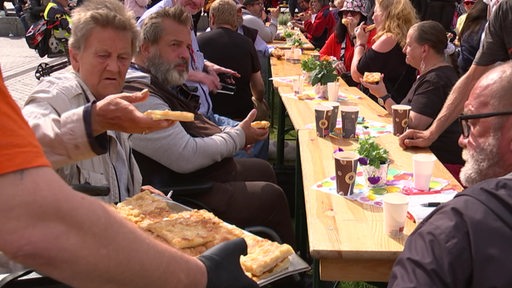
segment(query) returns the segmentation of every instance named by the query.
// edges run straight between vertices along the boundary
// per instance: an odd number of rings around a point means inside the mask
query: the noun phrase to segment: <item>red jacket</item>
[[[339,43],[337,38],[336,33],[332,33],[331,35],[323,47],[319,52],[321,56],[332,56],[339,60],[340,60],[341,48],[341,43]],[[345,52],[344,63],[347,71],[350,71],[352,59],[353,59],[354,51],[353,43],[350,41],[350,37],[349,33],[346,33],[345,42]],[[375,29],[370,32],[367,43],[367,47],[371,47],[373,37],[376,33]]]
[[[332,13],[330,13],[329,7],[330,6],[326,5],[317,13],[313,23],[309,20],[304,21],[304,29],[306,30],[306,34],[308,38],[316,48],[321,48],[332,33],[334,29],[336,22]],[[317,45],[314,43],[318,43]]]

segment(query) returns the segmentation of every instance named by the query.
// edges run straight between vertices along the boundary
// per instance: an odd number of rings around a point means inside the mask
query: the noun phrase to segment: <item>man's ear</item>
[[[423,45],[422,48],[422,54],[425,55],[429,52],[429,48],[431,48],[427,45]]]
[[[69,47],[69,54],[71,65],[73,69],[75,72],[79,72],[80,62],[79,52],[74,50],[73,48]]]
[[[151,45],[149,43],[145,42],[140,45],[140,50],[139,50],[141,55],[145,58],[150,54],[151,50]]]
[[[209,26],[210,24],[210,29],[213,30],[215,23],[215,15],[210,13],[209,17],[210,21]]]

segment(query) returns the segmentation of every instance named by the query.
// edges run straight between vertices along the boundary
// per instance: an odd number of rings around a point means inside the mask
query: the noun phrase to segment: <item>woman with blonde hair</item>
[[[409,0],[377,0],[375,5],[373,19],[377,33],[373,38],[374,44],[368,49],[366,44],[371,31],[366,31],[368,26],[363,23],[356,28],[356,39],[354,47],[354,54],[351,66],[351,74],[354,81],[360,83],[365,72],[379,72],[385,75],[383,80],[389,94],[377,99],[372,94],[371,98],[377,101],[380,105],[384,106],[387,99],[392,99],[399,104],[404,99],[416,78],[416,72],[414,68],[408,65],[405,61],[405,55],[402,50],[406,42],[407,33],[410,27],[415,24],[418,20],[413,7]]]

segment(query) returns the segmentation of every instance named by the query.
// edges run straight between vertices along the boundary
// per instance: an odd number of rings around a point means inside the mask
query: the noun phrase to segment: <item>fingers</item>
[[[220,66],[217,72],[216,70],[217,74],[228,74],[235,77],[239,78],[240,76],[241,75],[237,72],[233,70],[221,67]]]
[[[254,121],[257,115],[257,111],[256,109],[252,109],[248,115],[245,119],[244,122],[246,119],[249,123],[249,124]]]
[[[406,138],[411,136],[407,136],[407,134],[411,134],[412,130],[408,130],[410,131],[405,131],[403,134],[398,137],[399,146],[403,149],[407,149],[408,147],[405,143],[408,138]]]
[[[141,90],[143,91],[132,93],[123,93],[109,96],[109,97],[113,97],[121,99],[130,103],[144,102],[149,96],[149,92],[148,89]]]
[[[238,238],[230,241],[233,246],[237,248],[236,254],[245,255],[247,255],[247,245],[246,241],[242,238]]]
[[[400,147],[404,148],[402,149],[406,149],[409,147],[426,147],[430,146],[427,136],[424,131],[414,130],[415,129],[410,129],[405,132],[398,138]]]
[[[142,120],[142,121],[138,123],[140,128],[136,131],[131,132],[144,135],[163,129],[173,126],[178,121],[164,119],[160,120],[154,120],[151,118],[144,116],[147,120]]]
[[[229,72],[231,75],[235,77],[239,78],[242,76],[237,72],[232,70],[228,70],[231,72]]]
[[[150,185],[143,185],[145,186],[141,186],[141,192],[146,191],[146,190],[153,194],[154,194],[166,197],[165,196],[164,193],[163,193],[159,190]]]
[[[214,73],[210,74],[206,74],[205,76],[206,84],[209,88],[210,90],[211,91],[215,93],[217,90],[221,89],[221,86],[219,77]]]

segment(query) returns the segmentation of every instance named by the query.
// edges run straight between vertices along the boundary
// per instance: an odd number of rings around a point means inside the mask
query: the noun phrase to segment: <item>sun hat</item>
[[[344,4],[342,9],[340,9],[339,14],[342,14],[343,11],[353,11],[361,13],[363,16],[367,16],[366,6],[368,1],[364,0],[345,0]]]

